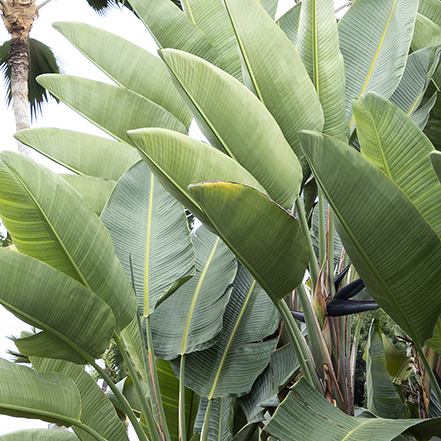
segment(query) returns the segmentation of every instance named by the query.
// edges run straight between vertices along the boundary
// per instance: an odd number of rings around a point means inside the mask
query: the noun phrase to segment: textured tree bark
[[[28,102],[28,37],[34,21],[38,14],[38,8],[35,4],[35,0],[6,0],[1,4],[0,8],[5,26],[8,31],[11,35],[11,46],[8,61],[11,71],[11,88],[14,114],[16,122],[16,131],[30,127],[30,110]],[[31,149],[18,142],[18,151],[25,154],[30,155]]]

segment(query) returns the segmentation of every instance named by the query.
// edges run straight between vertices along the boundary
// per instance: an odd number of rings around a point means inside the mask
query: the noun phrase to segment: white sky
[[[71,45],[56,31],[51,26],[54,21],[78,21],[96,26],[118,35],[138,45],[155,54],[157,47],[142,23],[129,11],[116,9],[109,11],[106,17],[102,17],[92,11],[85,0],[78,0],[74,2],[68,0],[53,0],[40,10],[40,17],[36,20],[30,37],[40,40],[52,48],[56,55],[62,59],[63,67],[66,73],[105,82],[112,83],[106,76]],[[54,100],[43,106],[43,114],[31,127],[54,127],[79,131],[107,137],[107,135],[63,104],[57,104]],[[0,306],[0,357],[8,359],[7,349],[15,350],[15,346],[7,337],[11,335],[19,336],[20,332],[29,327]],[[13,136],[15,129],[15,124],[12,109],[5,106],[5,88],[0,85],[0,127],[1,135],[0,150],[16,150],[16,142]],[[30,428],[47,428],[47,423],[37,420],[19,419],[0,415],[0,436],[12,431]],[[285,12],[295,4],[294,0],[281,0],[279,7],[278,16]],[[3,42],[9,39],[9,34],[0,22],[0,41]],[[344,4],[347,0],[335,0],[336,7]],[[48,162],[43,158],[43,162],[49,166]],[[135,435],[130,439],[136,439]],[[55,170],[60,172],[61,168]]]

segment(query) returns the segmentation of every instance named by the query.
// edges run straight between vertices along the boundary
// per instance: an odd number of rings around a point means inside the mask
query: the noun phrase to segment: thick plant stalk
[[[319,196],[319,253],[319,267],[322,268],[325,263],[326,257],[326,227],[324,207],[324,194],[320,188],[318,192]]]
[[[422,348],[414,338],[413,344],[414,342],[415,347],[426,370],[426,373],[429,379],[432,389],[436,396],[439,402],[441,402],[441,388],[436,378],[432,368]]]
[[[204,422],[203,424],[201,436],[201,441],[207,441],[208,437],[208,434],[209,422],[211,414],[213,399],[209,399],[208,402],[205,414]]]

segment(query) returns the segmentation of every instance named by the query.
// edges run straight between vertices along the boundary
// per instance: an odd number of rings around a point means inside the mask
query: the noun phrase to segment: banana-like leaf
[[[427,17],[436,23],[441,23],[441,6],[438,0],[419,0],[418,13],[419,13]]]
[[[235,31],[242,56],[245,71],[244,75],[245,83],[255,93],[277,122],[291,147],[300,159],[302,154],[296,134],[302,129],[321,130],[323,126],[323,113],[312,83],[299,56],[294,48],[282,31],[255,0],[225,0],[225,4]],[[243,111],[245,116],[253,118],[248,109]],[[240,124],[237,120],[238,128]]]
[[[419,50],[426,47],[440,45],[441,43],[441,27],[425,16],[418,13],[416,14],[415,27],[411,46],[414,51]]]
[[[235,34],[223,4],[222,0],[183,0],[182,5],[190,20],[198,26],[206,35],[219,54],[219,62],[218,66],[238,80],[242,81],[241,61],[239,55]]]
[[[429,155],[430,160],[433,168],[440,182],[441,182],[441,152],[437,151],[432,151]]]
[[[139,161],[139,155],[136,149],[124,143],[117,142],[97,136],[55,128],[38,128],[22,130],[14,135],[19,141],[77,174],[86,175],[117,181],[129,167]]]
[[[115,320],[111,310],[101,299],[83,285],[45,264],[37,260],[17,252],[0,248],[0,261],[3,275],[0,279],[0,303],[21,319],[38,328],[53,334],[54,338],[58,343],[55,348],[48,344],[44,347],[37,343],[36,347],[31,346],[29,351],[22,351],[26,355],[37,355],[51,357],[55,357],[60,346],[64,346],[68,356],[73,352],[75,357],[74,361],[85,363],[84,360],[97,358],[104,352],[108,345],[114,330]],[[15,342],[21,350],[20,340]],[[44,337],[36,338],[42,341],[46,341]],[[81,361],[78,360],[78,353],[81,357]]]
[[[136,93],[152,101],[165,109],[175,116],[188,130],[192,118],[192,114],[168,77],[167,70],[163,62],[152,54],[132,43],[111,33],[83,23],[67,22],[59,22],[52,25],[91,61],[107,75],[118,85]]]
[[[80,395],[81,403],[81,411],[80,418],[82,423],[93,429],[108,441],[128,441],[128,437],[125,428],[121,422],[112,404],[91,376],[80,366],[64,361],[32,357],[31,360],[35,369],[40,372],[50,372],[63,374],[71,379],[75,384]],[[93,441],[93,437],[80,428],[74,427],[75,431],[82,441]]]
[[[257,0],[274,21],[277,10],[279,0]]]
[[[102,221],[108,230],[114,243],[116,253],[129,279],[132,280],[132,272],[140,312],[146,316],[154,312],[157,302],[165,295],[169,295],[194,275],[194,251],[186,218],[183,207],[160,185],[144,161],[140,161],[127,171],[119,181],[112,194],[101,216]]]
[[[80,423],[81,409],[81,401],[79,392],[74,382],[65,375],[57,373],[41,373],[27,367],[19,365],[0,359],[0,413],[6,415],[17,417],[39,419],[67,426]]]
[[[405,70],[398,86],[389,100],[413,119],[418,115],[417,111],[429,84],[439,63],[441,47],[433,48],[430,47],[414,52],[408,57]],[[418,125],[421,130],[425,126]],[[431,109],[431,106],[428,110],[426,118]]]
[[[373,91],[388,98],[392,95],[402,76],[406,61],[412,37],[418,0],[378,0],[373,8],[371,0],[357,0],[344,15],[339,24],[340,49],[343,55],[346,74],[346,113],[350,119],[352,115],[352,101],[367,91]]]
[[[200,395],[210,399],[220,397],[237,397],[248,393],[257,376],[264,370],[276,345],[277,339],[272,339],[263,342],[259,341],[272,334],[278,326],[279,320],[279,315],[275,307],[257,283],[243,266],[239,266],[228,305],[225,310],[222,329],[216,344],[205,350],[195,352],[185,355],[185,385],[194,390]],[[172,362],[175,371],[179,370],[179,359]]]
[[[210,417],[208,421],[208,436],[207,440],[212,441],[229,441],[232,437],[232,431],[229,424],[229,420],[232,410],[232,398],[226,397],[222,397],[218,398],[213,398],[212,400]],[[201,434],[203,426],[208,403],[208,398],[201,398],[196,420],[195,423],[195,431]]]
[[[333,209],[339,222],[337,229],[347,252],[373,298],[411,337],[414,341],[421,345],[431,337],[441,309],[441,287],[439,282],[441,275],[441,268],[438,264],[441,258],[441,243],[438,236],[404,192],[381,171],[367,159],[347,145],[327,136],[312,132],[305,132],[300,135],[303,149],[317,181]],[[421,280],[425,280],[425,290],[421,293]],[[420,293],[417,302],[415,294]]]
[[[253,188],[238,184],[226,182],[213,182],[194,185],[189,187],[190,192],[203,208],[219,235],[256,279],[271,298],[275,304],[287,295],[301,283],[309,258],[308,246],[299,222],[279,206],[264,195]]]
[[[143,0],[133,0],[130,4],[138,16],[146,26],[160,48],[173,48],[192,53],[210,62],[214,63],[218,60],[219,55],[205,34],[178,8],[169,0],[156,0],[153,2],[146,2]]]
[[[403,403],[391,380],[390,374],[387,369],[387,362],[383,344],[381,329],[377,321],[373,320],[370,328],[368,340],[366,348],[366,388],[368,409],[373,413],[383,418],[388,418],[395,419],[404,418],[404,410]]]
[[[222,327],[222,318],[230,293],[229,287],[233,281],[237,270],[237,263],[234,255],[219,237],[207,231],[204,227],[200,227],[193,238],[196,254],[196,275],[176,292],[173,296],[162,303],[155,311],[151,318],[151,322],[155,355],[163,359],[172,360],[179,356],[190,352],[203,350],[213,345]],[[168,322],[170,326],[163,327]]]
[[[161,127],[186,133],[186,128],[176,117],[162,107],[136,93],[124,88],[82,78],[64,75],[43,75],[38,78],[38,82],[46,88],[55,96],[82,116],[119,141],[131,144],[126,132],[130,130],[145,127]]]
[[[347,141],[349,137],[349,122],[345,113],[345,68],[342,55],[339,48],[339,38],[336,18],[335,17],[333,0],[302,0],[302,6],[297,43],[297,50],[314,85],[324,113],[324,126],[322,131],[343,141]]]
[[[392,378],[403,379],[407,378],[412,371],[410,363],[414,361],[412,357],[407,356],[397,349],[389,338],[385,334],[381,334],[382,341],[386,358],[387,368],[389,373]],[[438,321],[436,327],[435,332],[436,334],[437,329],[440,329],[440,321]]]
[[[300,15],[302,5],[301,1],[292,8],[281,17],[276,23],[282,30],[291,42],[294,47],[297,47],[298,29],[299,25]]]
[[[368,439],[375,439],[375,441],[389,441],[411,428],[417,436],[432,436],[440,433],[441,427],[441,417],[428,420],[414,419],[401,419],[397,420],[377,418],[358,418],[347,415],[335,407],[311,387],[303,377],[293,388],[274,414],[271,420],[264,428],[269,434],[281,441],[364,441]]]
[[[239,164],[228,156],[207,144],[173,131],[158,129],[143,129],[128,133],[131,139],[140,152],[142,157],[147,163],[161,184],[179,201],[186,207],[202,222],[214,231],[202,208],[189,192],[188,188],[189,184],[212,180],[232,181],[251,186],[266,194],[266,192],[256,179]]]
[[[116,182],[112,180],[106,180],[90,176],[83,176],[71,174],[64,174],[59,175],[74,188],[90,205],[97,216],[99,217],[108,199],[116,184]]]
[[[74,433],[66,431],[41,429],[30,429],[28,430],[22,430],[14,432],[9,433],[0,437],[0,441],[79,441],[79,439]]]
[[[251,173],[267,191],[270,196],[280,204],[288,208],[292,205],[298,195],[302,178],[300,163],[284,137],[278,125],[266,108],[246,87],[225,72],[205,61],[189,54],[173,50],[164,50],[160,52],[173,77],[173,80],[192,110],[201,129],[212,145],[225,152]]]
[[[429,140],[410,118],[387,100],[379,95],[369,92],[353,103],[361,154],[370,161],[403,191],[441,239],[441,211],[433,208],[441,201],[441,185],[434,172],[428,158],[430,153],[435,150]]]
[[[0,166],[0,214],[19,251],[42,261],[80,282],[90,289],[109,305],[113,312],[116,322],[116,331],[120,332],[133,319],[136,309],[136,300],[129,282],[117,257],[109,234],[88,203],[68,184],[60,177],[53,172],[29,158],[13,152],[2,152]]]

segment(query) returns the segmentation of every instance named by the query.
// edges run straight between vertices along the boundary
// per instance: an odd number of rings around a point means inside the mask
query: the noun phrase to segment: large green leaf
[[[441,242],[432,228],[402,190],[374,165],[359,153],[347,145],[327,136],[312,132],[305,132],[300,135],[302,145],[316,179],[333,209],[340,224],[337,229],[347,252],[373,298],[411,337],[414,341],[421,345],[432,336],[441,306],[441,288],[439,282],[441,275],[441,268],[438,264],[441,258]],[[421,291],[421,280],[425,280],[425,290]]]
[[[185,355],[185,385],[194,390],[200,395],[210,399],[218,397],[239,396],[246,394],[259,374],[264,370],[277,343],[277,339],[260,341],[274,332],[279,322],[279,315],[275,307],[257,283],[243,266],[239,266],[228,305],[225,310],[222,329],[216,344],[203,351],[198,351]],[[178,371],[179,359],[172,362],[174,368]]]
[[[74,382],[65,375],[57,373],[41,373],[27,367],[22,366],[0,359],[0,413],[16,417],[33,418],[68,426],[80,422],[81,404],[80,396]]]
[[[217,62],[219,55],[212,45],[205,34],[178,8],[169,0],[156,0],[153,2],[146,2],[143,0],[132,0],[130,4],[138,16],[149,30],[156,42],[160,48],[173,48],[192,53],[211,62]]]
[[[192,55],[173,50],[162,50],[161,55],[172,73],[174,81],[192,110],[201,129],[212,145],[225,152],[247,169],[267,191],[272,198],[285,207],[290,207],[298,196],[302,177],[301,167],[296,156],[285,139],[279,127],[269,112],[253,93],[228,74],[207,62]]]
[[[219,237],[207,231],[204,227],[200,227],[193,239],[196,253],[196,275],[173,295],[157,308],[151,319],[155,355],[168,360],[172,360],[179,356],[190,352],[202,350],[213,345],[221,329],[224,310],[229,298],[230,291],[228,288],[234,279],[237,267],[235,256],[222,241]],[[171,326],[164,326],[168,321]]]
[[[368,340],[366,348],[366,382],[367,404],[369,410],[373,413],[383,418],[389,418],[393,419],[404,418],[404,412],[403,403],[391,380],[390,374],[387,369],[387,362],[382,339],[381,328],[377,321],[373,320],[370,328]]]
[[[298,31],[302,2],[299,2],[292,8],[287,12],[276,22],[291,42],[294,47],[298,46],[297,45]]]
[[[116,184],[116,182],[112,180],[106,180],[89,176],[83,176],[71,174],[64,174],[59,175],[74,188],[90,205],[97,216],[101,216],[100,215],[110,195]]]
[[[363,441],[370,439],[377,441],[390,441],[410,428],[418,435],[430,437],[439,433],[441,429],[441,418],[428,420],[414,419],[402,419],[398,420],[375,418],[356,418],[345,414],[335,407],[311,387],[303,377],[294,387],[276,411],[271,420],[265,427],[265,431],[277,439],[283,441]]]
[[[426,47],[433,46],[441,44],[441,27],[425,16],[418,13],[416,14],[415,27],[414,33],[412,41],[412,49],[415,51]]]
[[[117,142],[97,136],[55,128],[24,129],[14,135],[21,142],[77,174],[86,175],[117,181],[130,166],[139,161],[139,155],[136,149],[124,143]]]
[[[146,127],[162,127],[186,133],[184,125],[174,116],[162,107],[136,93],[124,88],[82,78],[64,75],[43,75],[38,78],[38,82],[46,88],[54,95],[82,116],[119,141],[131,143],[126,133],[128,130]]]
[[[108,306],[92,292],[81,284],[47,265],[37,260],[17,252],[0,248],[0,259],[2,274],[0,281],[0,303],[21,319],[40,329],[47,331],[37,335],[37,345],[30,345],[30,351],[23,350],[24,355],[37,355],[56,358],[60,346],[68,348],[66,358],[71,359],[74,352],[74,361],[84,363],[85,360],[97,358],[104,352],[108,345],[114,330],[115,322],[112,312]],[[52,334],[58,345],[42,347],[38,340],[46,341],[43,335]],[[22,350],[21,340],[16,341],[17,346]]]
[[[242,80],[241,61],[239,55],[236,38],[234,32],[223,4],[222,0],[183,0],[182,5],[190,20],[198,26],[206,35],[219,54],[219,59],[218,66],[223,70],[231,75],[241,82]]]
[[[297,50],[314,85],[324,113],[324,123],[323,132],[347,142],[349,135],[349,122],[346,116],[344,107],[345,97],[345,69],[342,55],[339,48],[339,38],[336,18],[335,17],[333,0],[302,0],[302,6],[297,43]]]
[[[302,282],[304,274],[309,258],[308,246],[299,222],[267,197],[253,188],[234,183],[224,182],[212,182],[190,186],[190,192],[203,208],[212,223],[221,237],[260,284],[275,303],[282,299]]]
[[[48,169],[23,155],[12,152],[2,152],[0,166],[0,213],[4,224],[10,233],[18,250],[23,253],[38,259],[80,282],[90,289],[109,305],[115,316],[117,333],[133,319],[136,309],[136,303],[132,289],[122,267],[115,254],[110,235],[90,206],[75,190],[60,177]]]
[[[118,182],[101,216],[102,221],[107,228],[114,243],[116,254],[121,262],[127,276],[131,281],[133,274],[134,286],[141,314],[147,316],[155,310],[156,304],[164,295],[170,294],[194,275],[194,251],[184,209],[157,181],[145,162],[140,161],[129,169]]]
[[[124,426],[121,422],[113,406],[105,394],[90,375],[80,366],[64,361],[60,361],[33,357],[31,360],[35,369],[41,372],[54,372],[66,375],[73,381],[78,389],[81,401],[81,411],[80,418],[82,423],[92,428],[108,441],[128,441],[128,437]],[[86,433],[82,429],[73,428],[82,441],[92,441],[93,437]]]
[[[225,0],[225,4],[236,34],[243,61],[245,83],[257,96],[273,116],[280,127],[286,139],[299,158],[302,154],[296,134],[303,129],[321,130],[323,126],[323,113],[313,86],[298,54],[283,32],[274,22],[256,0]],[[253,118],[246,109],[244,115]],[[242,127],[237,120],[238,127]]]
[[[28,430],[22,430],[14,432],[9,433],[0,437],[0,441],[79,441],[79,439],[74,433],[66,431],[41,429],[30,429]]]
[[[59,22],[52,25],[88,58],[117,84],[150,100],[162,107],[177,117],[188,130],[193,116],[172,83],[167,74],[167,70],[163,62],[155,56],[136,45],[122,38],[103,30],[83,23],[67,22]]]
[[[212,398],[210,417],[208,421],[208,427],[204,429],[207,430],[207,441],[229,441],[232,437],[232,429],[230,424],[232,411],[232,398],[219,397],[221,398]],[[208,399],[204,397],[201,399],[194,428],[196,432],[201,433],[203,428],[208,403]]]
[[[161,184],[178,200],[183,204],[198,218],[208,226],[210,226],[210,222],[199,204],[188,191],[188,186],[193,183],[215,180],[221,180],[237,182],[251,186],[265,193],[263,188],[250,173],[245,170],[242,166],[228,156],[207,144],[176,132],[160,129],[143,129],[128,133],[133,142],[140,151],[143,158],[147,163]]]
[[[352,100],[358,97],[367,91],[374,91],[388,98],[392,95],[400,80],[405,66],[413,31],[418,0],[376,0],[375,5],[369,0],[358,0],[349,9],[339,23],[340,49],[343,54],[346,74],[346,112],[348,117],[352,117]]]
[[[430,164],[429,155],[434,149],[429,140],[410,118],[386,99],[376,94],[368,93],[353,103],[361,154],[369,160],[377,167],[406,194],[409,199],[441,239],[441,210],[434,209],[441,200],[441,185]]]

